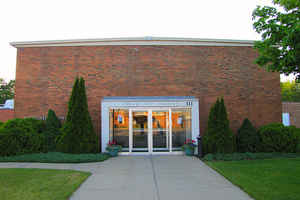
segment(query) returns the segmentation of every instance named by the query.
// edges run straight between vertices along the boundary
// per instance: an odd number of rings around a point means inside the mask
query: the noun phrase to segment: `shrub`
[[[68,111],[66,120],[61,130],[63,135],[59,138],[58,145],[58,150],[67,153],[93,153],[98,151],[98,140],[93,128],[92,121],[89,113],[85,88],[85,83],[83,78],[76,78],[71,95],[68,106]]]
[[[213,161],[214,159],[214,155],[210,153],[206,154],[203,158],[204,161]]]
[[[45,125],[46,129],[44,133],[45,137],[45,142],[47,151],[55,151],[56,149],[56,140],[60,135],[61,122],[60,121],[53,110],[49,109],[48,112],[48,114]]]
[[[256,158],[255,154],[250,152],[246,152],[245,154],[248,159],[255,159]]]
[[[203,150],[204,154],[209,153],[229,153],[234,152],[235,148],[235,139],[229,126],[229,121],[227,117],[227,114],[223,98],[219,99],[219,97],[216,102],[212,107],[210,111],[208,122],[208,127],[203,137]]]
[[[300,140],[297,146],[296,151],[298,153],[300,153]]]
[[[258,131],[258,132],[260,139],[260,147],[259,147],[261,152],[296,152],[297,150],[297,146],[299,143],[299,129],[293,126],[284,126],[283,124],[279,123],[272,123],[261,127]]]
[[[45,128],[43,121],[31,118],[21,119],[16,118],[16,119],[9,120],[5,123],[4,123],[0,129],[0,155],[5,156],[15,155],[19,154],[30,153],[40,152],[44,151],[44,138],[42,133]]]
[[[5,157],[0,157],[0,163],[3,162],[29,162],[50,163],[79,163],[96,162],[100,162],[105,160],[109,158],[109,155],[107,154],[98,153],[94,154],[69,154],[57,152],[49,152],[47,153],[40,153],[28,154],[20,155]]]
[[[203,157],[202,160],[207,161],[230,161],[249,160],[266,159],[277,158],[296,158],[300,157],[300,154],[294,153],[277,153],[279,152],[273,153],[255,153],[247,152],[245,153],[241,153],[223,154],[208,154]]]
[[[238,131],[236,138],[237,138],[237,151],[240,152],[257,152],[258,145],[260,141],[256,129],[249,120],[249,119],[245,118],[242,124],[242,125]]]

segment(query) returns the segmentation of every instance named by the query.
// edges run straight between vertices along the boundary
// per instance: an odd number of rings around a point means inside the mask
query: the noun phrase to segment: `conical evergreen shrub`
[[[56,151],[56,143],[57,139],[60,135],[61,122],[60,121],[53,110],[49,109],[46,121],[44,136],[45,136],[45,145],[46,151]]]
[[[260,141],[260,139],[256,129],[252,124],[248,118],[245,118],[241,126],[238,131],[237,136],[237,148],[238,152],[257,152]]]
[[[208,121],[208,126],[206,131],[203,137],[203,151],[205,154],[210,153],[230,153],[234,152],[235,148],[235,140],[231,130],[230,131],[228,116],[227,118],[227,113],[225,105],[224,100],[223,98],[219,99],[219,97],[216,102],[211,108]]]
[[[92,121],[88,109],[87,98],[85,88],[85,82],[83,78],[76,78],[70,98],[68,106],[68,112],[66,120],[62,128],[62,135],[59,141],[58,149],[63,152],[70,153],[94,153],[98,151],[98,140],[93,128]]]

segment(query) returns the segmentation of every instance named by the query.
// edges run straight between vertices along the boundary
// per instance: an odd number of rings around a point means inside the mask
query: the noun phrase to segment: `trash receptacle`
[[[201,136],[199,136],[197,137],[198,143],[198,157],[201,158],[202,158],[202,140]]]

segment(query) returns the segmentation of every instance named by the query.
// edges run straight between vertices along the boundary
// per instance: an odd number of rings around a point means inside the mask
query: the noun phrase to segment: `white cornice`
[[[12,42],[9,44],[17,48],[24,47],[38,47],[59,46],[94,46],[117,45],[177,45],[200,46],[253,46],[254,42],[253,40],[240,40],[218,39],[210,39],[188,38],[182,38],[160,37],[134,37],[130,38],[113,38],[91,39],[85,39],[63,40],[36,41]]]

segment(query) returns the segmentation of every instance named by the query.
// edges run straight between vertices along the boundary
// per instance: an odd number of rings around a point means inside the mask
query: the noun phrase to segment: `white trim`
[[[253,40],[242,40],[220,39],[211,39],[189,38],[184,38],[162,37],[133,37],[129,38],[111,38],[89,39],[83,39],[63,40],[29,41],[11,42],[10,45],[17,48],[26,47],[40,47],[61,46],[96,46],[119,45],[180,45],[203,46],[253,46],[254,42]]]

